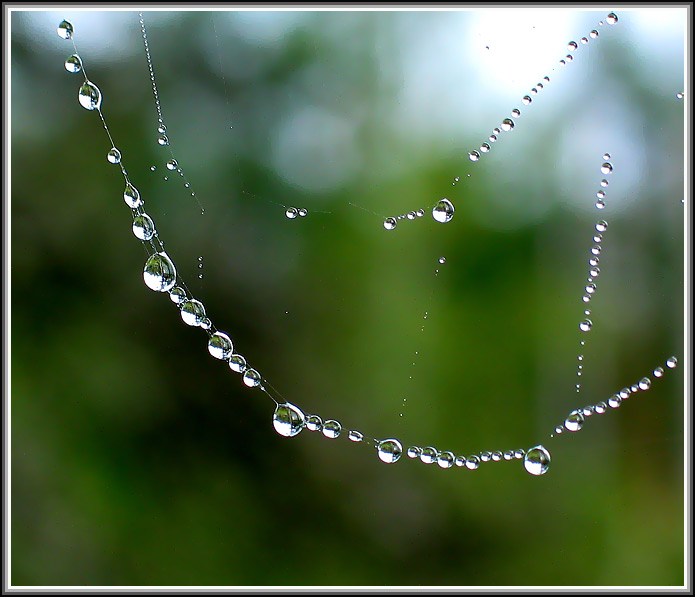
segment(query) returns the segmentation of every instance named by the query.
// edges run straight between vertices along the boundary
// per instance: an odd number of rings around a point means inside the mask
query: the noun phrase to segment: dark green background
[[[547,445],[554,459],[548,475],[532,478],[519,461],[445,470],[406,459],[387,467],[366,447],[304,431],[291,441],[272,431],[272,403],[207,354],[205,333],[184,325],[167,297],[150,292],[141,281],[146,254],[131,233],[121,174],[104,159],[110,145],[96,113],[87,112],[76,102],[81,76],[68,74],[62,64],[73,48],[54,33],[59,20],[21,12],[11,15],[11,560],[12,585],[566,585],[680,585],[684,583],[683,365],[615,411],[588,419],[581,433],[547,437],[572,409],[606,399],[676,354],[683,361],[683,159],[684,123],[683,40],[640,35],[636,13],[620,12],[620,22],[586,46],[527,109],[518,102],[536,81],[514,81],[514,55],[508,57],[509,80],[471,70],[499,40],[463,27],[475,13],[305,13],[273,37],[273,21],[209,13],[145,14],[163,112],[174,152],[206,212],[201,212],[180,181],[162,181],[166,151],[156,144],[156,116],[136,13],[68,13],[89,77],[104,93],[103,111],[128,171],[180,272],[213,321],[286,400],[369,435],[466,454]],[[583,287],[594,224],[599,217],[609,220],[587,346],[582,394],[574,394]],[[296,142],[301,149],[316,136],[316,152],[293,157],[306,172],[295,177],[277,165],[279,131],[298,114],[333,114]],[[456,203],[456,216],[445,226],[427,217],[385,232],[380,218],[431,205],[444,195]],[[465,157],[517,105],[524,114],[477,165]],[[604,213],[592,208],[603,150],[612,150],[615,164]],[[607,12],[576,14],[571,40],[586,35]],[[329,126],[335,119],[349,124],[350,145],[332,147]],[[422,83],[422,104],[408,102],[401,90],[416,75]],[[640,162],[605,145],[623,131]],[[492,116],[486,110],[511,83],[520,90]],[[339,183],[321,187],[326,168],[339,168],[353,163]],[[288,221],[280,204],[308,208],[309,217]],[[561,45],[549,49],[554,66],[567,50]],[[665,11],[660,28],[683,17]]]

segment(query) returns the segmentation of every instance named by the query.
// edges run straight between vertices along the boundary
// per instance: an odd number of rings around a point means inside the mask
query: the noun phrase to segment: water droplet
[[[165,252],[161,252],[153,255],[148,259],[145,265],[143,275],[145,284],[154,291],[161,292],[167,292],[174,287],[176,280],[176,270],[174,264]]]
[[[511,119],[507,118],[502,121],[501,126],[502,130],[507,131],[505,132],[511,131],[514,127],[514,123]]]
[[[420,448],[416,446],[410,446],[407,450],[407,456],[412,459],[418,458],[421,452]]]
[[[362,442],[364,437],[362,433],[358,431],[352,430],[351,429],[348,433],[348,438],[350,441],[357,442]]]
[[[601,199],[605,198],[606,194],[603,190],[599,190],[598,192],[597,190],[596,197],[600,199]]]
[[[161,134],[165,134],[167,130],[167,128],[165,124],[161,123],[161,120],[160,123],[157,129],[157,132]]]
[[[492,454],[492,453],[488,451],[483,451],[485,452],[481,452],[480,457],[481,462],[489,462],[491,458]],[[461,466],[465,463],[465,459],[462,458],[462,461]]]
[[[684,94],[683,92],[680,92],[676,93],[676,98],[678,99],[682,99],[684,98]]]
[[[607,403],[610,408],[618,408],[622,402],[622,398],[617,395],[613,395],[615,396],[611,396],[608,400]]]
[[[209,338],[208,345],[208,351],[214,358],[227,361],[231,356],[233,352],[233,345],[231,340],[228,335],[222,332],[217,332]]]
[[[547,82],[546,83],[550,82],[550,80],[549,76],[546,76],[542,79],[545,79],[543,80]]]
[[[581,430],[584,422],[584,418],[583,414],[576,410],[573,410],[568,416],[564,423],[564,427],[569,431],[574,432]]]
[[[480,158],[480,153],[474,150],[469,152],[468,156],[469,156],[470,161],[477,162]]]
[[[438,260],[439,263],[441,264],[445,264],[446,262],[446,258],[444,257],[440,257]]]
[[[606,231],[608,225],[606,221],[604,220],[600,220],[595,224],[595,229],[600,233],[602,233]]]
[[[601,401],[594,406],[594,409],[595,413],[600,414],[604,414],[607,410],[607,405],[605,402]]]
[[[153,164],[150,168],[151,171],[154,172],[157,170],[156,166],[154,165]]]
[[[121,160],[121,153],[117,148],[113,147],[107,154],[107,159],[110,163],[115,164],[120,164]]]
[[[169,291],[169,296],[171,301],[175,304],[180,304],[187,298],[186,293],[184,289],[178,286]]]
[[[573,56],[569,54],[565,56],[565,60],[568,62],[574,61],[573,60]]]
[[[591,294],[595,293],[596,289],[596,285],[592,283],[590,284],[588,284],[585,288],[586,293]]]
[[[477,456],[473,455],[467,458],[465,462],[465,466],[470,470],[474,470],[478,469],[480,464],[480,460]]]
[[[398,440],[394,439],[386,439],[388,440],[383,440],[378,443],[377,448],[378,456],[381,461],[387,463],[395,463],[400,459],[402,452],[402,446]]]
[[[397,223],[396,219],[392,217],[389,217],[384,220],[383,225],[386,230],[392,230],[396,228]]]
[[[561,434],[564,432],[564,428],[565,427],[559,426],[555,428],[555,433],[557,434]]]
[[[419,217],[424,217],[425,213],[426,212],[422,209],[420,209],[416,211],[416,216]]]
[[[517,118],[520,117],[521,114],[520,110],[515,108],[515,109],[512,110],[511,114],[513,118]]]
[[[134,217],[132,228],[133,234],[139,239],[143,241],[148,241],[155,235],[155,228],[153,220],[146,214],[142,214]]]
[[[651,381],[649,378],[645,377],[638,382],[638,386],[640,390],[645,391],[649,389],[651,385]]]
[[[546,448],[541,445],[537,445],[527,451],[524,457],[524,467],[527,472],[533,475],[537,476],[545,474],[548,470],[551,460],[550,454]]]
[[[487,143],[482,143],[479,149],[481,153],[488,153],[490,150],[490,145]]]
[[[584,332],[588,332],[591,329],[592,325],[592,321],[588,318],[579,323],[579,329]]]
[[[588,261],[589,265],[594,266],[596,266],[599,262],[599,258],[597,257],[590,257]]]
[[[597,244],[591,247],[590,252],[593,254],[591,255],[598,256],[601,252],[601,246]]]
[[[419,456],[421,461],[426,464],[432,464],[436,460],[438,452],[434,447],[427,447],[422,449]]]
[[[258,387],[261,383],[261,376],[259,372],[251,368],[247,368],[243,374],[242,380],[245,385],[251,388]]]
[[[168,145],[169,143],[168,137],[165,135],[160,135],[157,140],[159,145],[164,146]]]
[[[594,278],[598,277],[600,273],[600,269],[598,267],[594,267],[589,270],[590,277]]]
[[[633,384],[630,389],[633,393],[638,391],[639,389],[638,385],[637,384]]]
[[[454,205],[446,198],[439,201],[434,207],[432,211],[432,215],[435,220],[441,223],[448,223],[453,218],[454,212]]]
[[[465,465],[466,458],[463,456],[460,456],[456,457],[454,462],[457,467],[461,467]]]
[[[446,469],[451,468],[454,464],[455,460],[455,456],[452,452],[448,451],[443,451],[438,454],[437,458],[437,462],[440,467]]]
[[[62,20],[59,24],[57,28],[57,35],[63,39],[68,40],[72,38],[74,31],[73,25],[67,20]]]
[[[528,105],[532,103],[532,98],[528,95],[527,95],[522,98],[522,102],[524,105]]]
[[[126,203],[131,209],[135,209],[143,205],[142,199],[141,199],[139,191],[131,184],[127,182],[124,192],[123,196]]]
[[[195,299],[187,299],[181,306],[181,315],[183,322],[190,326],[200,326],[202,319],[206,316],[204,305],[199,301]]]
[[[77,54],[73,54],[67,58],[64,64],[66,70],[71,73],[79,73],[82,69],[82,63],[81,59]]]
[[[320,416],[316,415],[310,415],[306,417],[306,427],[309,431],[314,432],[319,431],[322,427],[322,420]]]
[[[497,138],[498,137],[494,134],[491,134],[489,137],[489,141],[492,143],[496,142]]]
[[[513,451],[508,451],[510,450],[503,452],[503,458],[508,461],[512,460],[514,455],[513,456]]]
[[[327,420],[324,424],[322,432],[325,437],[333,439],[337,438],[340,434],[342,429],[341,425],[338,421],[332,420]]]
[[[661,367],[656,367],[658,368],[654,369],[653,374],[655,377],[660,378],[664,375],[664,369]]]
[[[237,354],[233,354],[229,360],[229,366],[231,370],[237,373],[243,373],[247,368],[246,359],[241,355]]]
[[[293,207],[289,207],[288,209],[287,207],[285,214],[288,219],[294,219],[298,216],[298,212],[297,208]]]
[[[566,66],[566,61],[563,59],[559,61],[560,64],[564,66],[565,64]]]
[[[572,41],[570,41],[568,45],[568,49],[569,51],[573,51],[577,50],[578,46],[578,45],[576,42]]]
[[[166,168],[171,171],[173,171],[177,169],[178,168],[178,164],[176,160],[172,159],[166,162]]]
[[[590,32],[590,37],[593,39],[597,38],[599,36],[599,32],[595,29]]]
[[[613,25],[617,23],[618,21],[618,16],[613,12],[612,12],[607,15],[606,20],[606,21],[609,25]]]
[[[618,392],[618,394],[623,400],[629,398],[631,391],[629,388],[624,388]]]
[[[298,211],[298,215],[301,217],[306,217],[308,213],[308,211],[304,208],[299,208]]]
[[[277,405],[273,417],[273,425],[277,433],[285,437],[293,437],[303,430],[305,423],[305,417],[303,412],[297,407],[289,403],[286,403]]]
[[[517,459],[523,459],[525,455],[525,451],[520,449],[514,452],[514,458]]]
[[[671,356],[666,362],[667,367],[672,369],[676,367],[678,362],[676,357],[675,356]]]
[[[538,94],[538,89],[535,87],[534,86],[531,90],[531,94],[536,95]]]
[[[79,89],[78,96],[79,103],[87,110],[99,110],[101,106],[102,96],[100,91],[97,86],[87,80]]]

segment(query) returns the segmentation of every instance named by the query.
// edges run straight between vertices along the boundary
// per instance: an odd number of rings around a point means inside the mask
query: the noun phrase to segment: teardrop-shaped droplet
[[[59,24],[57,28],[57,32],[58,36],[64,39],[68,40],[72,38],[74,31],[73,25],[67,20],[62,20]]]
[[[324,424],[322,432],[325,437],[333,439],[338,437],[342,429],[341,425],[338,421],[332,420],[327,420]]]
[[[82,63],[81,59],[78,54],[73,54],[67,58],[64,64],[66,70],[71,73],[77,73],[81,72],[82,68]]]
[[[209,338],[208,345],[208,352],[215,358],[227,361],[231,356],[233,352],[233,344],[228,335],[222,332],[217,332]]]
[[[87,80],[80,88],[78,94],[78,98],[81,105],[88,110],[97,110],[101,108],[102,97],[101,93],[97,86]]]
[[[444,198],[437,203],[434,207],[432,211],[432,215],[435,220],[441,223],[448,223],[453,218],[454,214],[454,207],[452,203],[448,199]]]
[[[533,475],[538,476],[545,474],[548,471],[551,460],[550,454],[546,448],[540,444],[527,451],[524,457],[524,467],[526,471]]]
[[[397,439],[387,439],[379,442],[377,446],[378,456],[380,460],[386,463],[395,463],[400,459],[402,452],[402,445]]]
[[[277,433],[285,437],[294,437],[305,427],[305,414],[297,407],[289,403],[285,403],[277,405],[273,417],[273,425]]]
[[[139,239],[143,241],[148,241],[155,235],[155,226],[153,221],[148,214],[142,214],[134,217],[132,228],[133,234]]]
[[[181,317],[184,322],[185,323],[190,326],[200,326],[203,319],[206,315],[204,305],[199,301],[195,299],[188,299],[181,306]]]
[[[110,163],[115,164],[120,164],[121,160],[121,153],[117,148],[113,147],[107,154],[107,159]]]
[[[140,207],[143,203],[139,192],[131,183],[127,183],[124,191],[123,198],[127,205],[133,209]]]
[[[151,289],[158,292],[167,292],[173,288],[176,282],[177,275],[175,267],[168,255],[164,251],[153,255],[148,259],[145,265],[143,275],[145,284]]]

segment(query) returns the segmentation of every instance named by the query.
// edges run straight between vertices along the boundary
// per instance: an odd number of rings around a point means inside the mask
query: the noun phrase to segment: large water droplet
[[[67,58],[64,64],[66,70],[71,73],[79,73],[82,69],[82,63],[81,59],[77,54],[73,54]]]
[[[676,367],[678,362],[677,358],[674,356],[672,356],[667,359],[666,363],[667,367],[672,369]]]
[[[110,163],[115,164],[120,164],[121,160],[121,153],[117,148],[113,147],[107,154],[107,159]]]
[[[202,319],[205,318],[205,309],[203,304],[199,301],[195,299],[188,299],[181,306],[181,315],[183,322],[190,326],[200,326]]]
[[[158,292],[167,292],[173,288],[175,284],[177,275],[174,264],[165,252],[161,252],[153,255],[148,259],[145,265],[143,275],[145,284],[151,289]]]
[[[426,447],[422,449],[420,455],[420,459],[423,463],[428,464],[432,464],[436,460],[438,453],[435,447]]]
[[[231,357],[233,350],[233,344],[228,335],[222,332],[217,332],[209,338],[208,345],[209,353],[215,358],[226,361]]]
[[[297,208],[293,207],[289,207],[288,209],[287,207],[285,214],[288,219],[294,219],[298,216],[298,212]]]
[[[229,360],[229,366],[231,370],[237,373],[242,373],[247,370],[246,359],[242,355],[238,354],[233,354]]]
[[[148,241],[155,235],[155,228],[153,220],[146,214],[142,214],[134,217],[132,228],[133,234],[139,239],[143,241]]]
[[[170,299],[173,303],[178,305],[182,303],[186,300],[187,296],[185,290],[178,286],[177,286],[170,290],[169,295]]]
[[[651,381],[649,378],[645,377],[638,382],[638,386],[640,390],[644,391],[648,390],[651,386]]]
[[[342,429],[341,425],[338,421],[332,420],[327,420],[324,424],[322,431],[324,436],[332,439],[337,438],[340,434]]]
[[[595,224],[595,229],[600,233],[605,232],[607,228],[608,224],[605,220],[600,220]]]
[[[285,403],[277,405],[273,417],[273,425],[277,433],[285,437],[294,437],[305,427],[305,417],[303,412],[297,407],[289,403]]]
[[[57,29],[57,33],[60,38],[68,40],[71,39],[74,32],[73,26],[68,20],[64,20],[59,23]]]
[[[584,417],[582,413],[576,410],[570,413],[564,423],[564,427],[569,431],[574,432],[581,430],[584,422]]]
[[[126,203],[131,209],[135,209],[143,204],[139,191],[131,184],[127,183],[124,191],[123,198]]]
[[[579,323],[579,329],[584,332],[588,332],[591,329],[592,325],[592,321],[588,318]]]
[[[480,464],[480,460],[478,456],[472,455],[467,458],[465,462],[465,466],[470,470],[474,470],[478,469]]]
[[[502,130],[507,132],[511,131],[514,127],[514,123],[511,119],[507,118],[502,121],[501,126]]]
[[[440,467],[446,469],[452,467],[455,461],[455,456],[452,452],[448,451],[443,451],[438,454],[437,458],[437,462]]]
[[[479,161],[480,157],[480,153],[478,151],[474,150],[470,151],[468,155],[470,160],[471,161],[475,162]]]
[[[434,207],[432,211],[432,215],[435,220],[441,223],[448,223],[453,218],[454,214],[454,206],[448,199],[444,198],[437,203]]]
[[[604,174],[609,174],[612,172],[613,168],[612,164],[608,162],[604,162],[601,166],[600,171]]]
[[[78,97],[79,102],[85,109],[90,110],[100,109],[102,98],[100,90],[91,82],[87,81],[79,88]]]
[[[402,452],[402,445],[397,439],[387,439],[379,442],[377,448],[378,452],[378,456],[384,463],[395,463],[400,459]]]
[[[396,228],[397,223],[396,219],[392,217],[389,217],[384,220],[383,225],[386,230],[392,230]]]
[[[252,388],[259,386],[261,383],[261,376],[259,372],[254,369],[246,369],[243,375],[242,380],[245,385]]]
[[[546,448],[540,444],[527,451],[524,457],[524,468],[531,474],[537,476],[545,474],[548,470],[551,460],[550,454]]]
[[[606,21],[609,25],[613,25],[617,23],[618,21],[618,16],[613,12],[612,12],[607,15],[606,20]]]

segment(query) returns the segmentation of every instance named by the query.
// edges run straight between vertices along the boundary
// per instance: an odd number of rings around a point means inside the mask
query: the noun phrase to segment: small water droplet
[[[523,460],[525,470],[532,475],[539,476],[545,474],[549,468],[551,460],[550,454],[546,448],[540,444],[530,449],[526,452]]]
[[[259,386],[261,383],[261,376],[259,372],[251,368],[247,368],[243,374],[242,380],[244,384],[248,387],[253,388]]]
[[[570,41],[568,45],[568,49],[569,51],[573,51],[577,50],[578,46],[578,44],[574,41]]]
[[[596,39],[599,35],[599,32],[595,29],[590,32],[590,36],[592,39]]]
[[[604,414],[607,410],[607,405],[605,402],[601,401],[594,406],[594,412],[598,414]]]
[[[59,23],[57,30],[57,35],[63,39],[67,40],[71,39],[74,33],[74,29],[72,24],[68,20],[64,20]]]
[[[357,442],[362,442],[364,438],[363,434],[361,432],[353,430],[349,430],[351,431],[348,431],[348,436],[347,436],[350,441]]]
[[[480,464],[480,460],[477,456],[473,455],[467,458],[465,462],[465,466],[470,470],[474,470],[478,469]]]
[[[332,420],[327,420],[324,424],[322,432],[325,437],[333,439],[337,438],[340,434],[342,429],[341,425],[338,421]]]
[[[585,290],[587,294],[591,294],[595,293],[596,289],[596,285],[592,283],[585,286]]]
[[[97,86],[87,80],[80,88],[78,94],[79,103],[87,110],[99,110],[102,102],[102,96],[100,91]]]
[[[172,159],[166,162],[166,168],[171,171],[177,170],[178,166],[178,162],[174,159]]]
[[[604,201],[601,199],[600,199],[596,201],[595,206],[597,209],[602,210],[604,209],[606,205]]]
[[[596,266],[599,262],[599,258],[595,256],[590,258],[589,257],[588,264],[592,266]]]
[[[160,135],[157,140],[159,145],[164,146],[168,145],[169,143],[168,137],[165,135]]]
[[[436,460],[438,452],[434,447],[427,447],[422,449],[419,456],[421,461],[426,464],[432,464]]]
[[[599,190],[598,192],[597,190],[596,197],[600,199],[601,199],[605,198],[606,194],[603,190]]]
[[[237,373],[243,373],[247,368],[246,359],[242,355],[238,354],[232,354],[229,360],[229,366],[231,370]]]
[[[600,220],[595,224],[595,229],[600,233],[605,232],[607,228],[608,224],[605,220]]]
[[[416,446],[410,446],[407,450],[407,456],[412,459],[418,458],[421,452],[420,448]]]
[[[479,147],[481,153],[488,153],[490,150],[490,146],[489,144],[484,142],[484,143],[481,144],[480,149]]]
[[[606,21],[609,25],[613,25],[617,23],[618,21],[618,16],[613,12],[612,12],[607,15],[606,20]]]
[[[439,263],[441,264],[445,264],[446,262],[446,258],[444,257],[440,257],[438,260]]]
[[[475,162],[479,161],[480,157],[480,153],[474,150],[469,152],[468,156],[469,156],[470,161]]]
[[[67,58],[64,64],[66,70],[71,73],[79,73],[82,69],[82,63],[81,59],[77,54],[73,54]]]
[[[501,129],[499,128],[494,128],[493,130],[493,134],[497,136],[501,133]]]
[[[660,378],[664,375],[664,369],[661,367],[656,367],[658,368],[654,369],[653,374],[655,377]]]
[[[582,37],[580,41],[583,45],[587,44],[589,40],[585,37]]]
[[[199,301],[195,299],[187,299],[181,306],[181,315],[183,322],[190,326],[200,326],[202,320],[206,315],[204,305]]]
[[[597,244],[597,245],[592,246],[591,250],[592,255],[597,256],[600,254],[601,250],[601,246]]]
[[[392,230],[396,228],[397,223],[396,219],[392,217],[389,217],[384,220],[383,225],[386,230]]]
[[[110,163],[115,164],[120,164],[121,160],[121,153],[117,148],[113,147],[107,154],[107,159]]]
[[[622,401],[621,397],[617,395],[615,395],[610,397],[607,401],[608,406],[611,408],[617,408],[621,405]]]
[[[588,332],[591,329],[592,325],[592,321],[588,318],[579,323],[579,329],[584,332]]]
[[[398,440],[394,439],[381,440],[377,445],[377,450],[378,456],[381,461],[389,464],[397,462],[400,458],[402,453],[402,446]]]
[[[505,132],[511,131],[514,127],[514,123],[511,119],[507,118],[502,121],[501,126],[502,130],[507,131]]]
[[[516,108],[512,110],[511,114],[513,118],[517,118],[520,117],[521,113],[519,109]]]
[[[532,103],[532,99],[529,95],[525,95],[522,99],[522,104],[527,105],[531,104]]]
[[[157,128],[157,132],[161,134],[165,134],[167,130],[167,128],[165,124],[161,123],[161,120],[160,123],[158,127]]]
[[[286,403],[277,405],[273,417],[273,425],[277,433],[285,437],[295,437],[305,426],[305,415],[299,408],[289,403]]]
[[[143,241],[148,241],[155,235],[155,228],[153,220],[146,214],[142,214],[134,217],[132,228],[133,234],[139,239]]]
[[[644,391],[648,390],[651,386],[651,381],[649,378],[645,377],[638,382],[638,386],[640,390]]]
[[[574,432],[581,430],[584,422],[584,418],[583,414],[576,410],[573,410],[568,416],[564,423],[564,427],[569,431]]]
[[[592,416],[594,413],[594,407],[592,406],[587,406],[582,409],[582,414],[586,417]]]
[[[669,357],[666,362],[667,367],[672,369],[676,368],[678,361],[676,357],[674,356]]]
[[[434,207],[432,211],[432,215],[435,220],[441,223],[448,223],[453,218],[454,214],[454,205],[446,198],[439,201]]]
[[[290,207],[286,209],[285,216],[289,219],[294,219],[298,216],[298,212],[297,208],[293,207]]]
[[[680,92],[676,93],[676,98],[678,99],[682,99],[684,98],[684,94],[683,92]]]
[[[208,351],[214,358],[227,361],[231,356],[233,352],[233,345],[231,340],[228,335],[222,332],[217,332],[211,336],[208,341]]]
[[[424,217],[425,213],[426,212],[422,209],[420,209],[416,211],[416,216],[419,217]]]
[[[492,453],[488,451],[483,451],[485,452],[481,452],[480,457],[481,462],[489,462],[492,456]],[[465,459],[461,456],[461,466],[465,463]]]
[[[455,456],[452,452],[448,451],[443,451],[438,454],[437,458],[437,462],[440,467],[446,469],[451,468],[454,464],[455,460]]]
[[[143,273],[144,281],[147,286],[154,291],[161,292],[167,292],[173,288],[175,284],[177,275],[175,267],[168,255],[164,252],[153,254],[146,262]]]
[[[492,143],[496,142],[497,138],[498,137],[494,134],[491,134],[489,137],[489,141]]]

